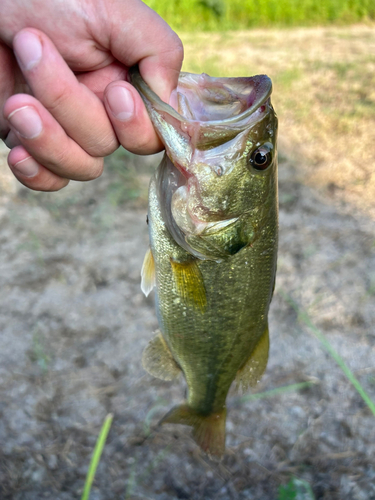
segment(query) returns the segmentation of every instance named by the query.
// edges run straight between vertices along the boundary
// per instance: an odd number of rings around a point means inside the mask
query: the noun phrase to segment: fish
[[[181,72],[176,90],[171,98],[172,106],[162,101],[143,80],[138,67],[130,70],[130,81],[142,97],[154,127],[165,147],[165,154],[150,183],[148,210],[150,245],[143,262],[141,287],[146,296],[154,289],[159,329],[144,350],[142,361],[147,372],[163,380],[173,380],[182,373],[187,383],[187,400],[171,409],[160,422],[192,426],[193,439],[210,458],[221,459],[225,450],[226,398],[232,383],[241,392],[257,384],[267,366],[269,347],[268,313],[275,285],[278,238],[277,142],[277,117],[270,100],[272,82],[266,75],[232,78],[222,78]]]

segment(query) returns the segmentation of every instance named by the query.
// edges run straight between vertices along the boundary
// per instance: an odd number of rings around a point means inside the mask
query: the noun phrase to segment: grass
[[[97,439],[91,459],[85,482],[81,500],[89,500],[92,487],[100,460],[106,441],[109,432],[112,424],[113,418],[113,414],[108,414],[105,419]],[[168,445],[164,449],[160,451],[143,472],[138,479],[140,483],[149,475],[158,464],[168,453],[172,445]],[[127,486],[124,499],[130,499],[137,484],[137,474],[136,469],[138,465],[138,461],[135,459],[132,466],[129,478],[127,482]],[[159,409],[160,405],[165,402],[161,400],[157,405],[153,407],[147,415],[144,424],[145,434],[146,438],[150,433],[150,421],[155,411]]]
[[[111,160],[107,164],[108,168],[111,173],[112,180],[108,187],[107,196],[109,203],[113,206],[118,206],[127,201],[147,197],[147,190],[142,189],[139,179],[137,166],[133,155],[122,148],[120,148],[111,156]]]
[[[166,400],[159,398],[155,403],[151,409],[150,409],[145,418],[143,426],[144,436],[147,438],[151,433],[151,421],[155,414],[158,413],[159,409],[167,404]]]
[[[279,487],[277,500],[314,500],[315,498],[311,487],[309,483],[301,479],[295,478],[297,477],[292,477],[288,483]]]
[[[242,76],[265,73],[272,78],[274,86],[272,99],[279,118],[279,149],[286,158],[296,166],[298,181],[325,192],[332,186],[336,187],[335,199],[349,202],[354,208],[368,215],[375,216],[375,178],[373,174],[375,134],[374,120],[375,112],[375,31],[371,26],[363,26],[280,30],[261,30],[221,33],[180,33],[185,49],[184,70],[196,73],[204,72],[214,76]]]
[[[289,295],[281,291],[279,292],[286,302],[296,311],[298,319],[307,325],[309,329],[313,334],[321,343],[326,350],[339,366],[349,381],[357,391],[375,417],[375,404],[370,397],[348,366],[342,357],[337,352],[320,329],[315,326],[306,312],[301,309],[298,305]]]
[[[147,4],[156,11],[176,30],[191,31],[241,29],[256,27],[287,26],[308,26],[322,24],[343,23],[347,24],[375,18],[375,6],[373,0],[236,0],[146,0]]]
[[[51,360],[51,358],[47,352],[45,343],[45,339],[38,328],[36,328],[33,334],[32,343],[32,349],[30,353],[32,361],[35,361],[44,375],[48,372],[48,368]]]
[[[300,390],[305,389],[312,386],[317,383],[310,381],[308,382],[303,382],[280,387],[266,391],[258,393],[246,395],[239,398],[238,402],[242,403],[245,402],[263,399],[275,396],[288,392],[294,392]]]
[[[104,447],[111,426],[113,419],[113,414],[108,414],[105,419],[98,437],[93,453],[90,463],[84,486],[83,493],[80,500],[89,500],[91,489],[95,476],[97,469]]]

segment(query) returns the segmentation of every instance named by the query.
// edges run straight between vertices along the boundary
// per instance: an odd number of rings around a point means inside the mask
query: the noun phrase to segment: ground
[[[147,246],[146,203],[148,179],[159,157],[141,159],[118,151],[109,161],[102,178],[89,183],[72,183],[60,193],[34,193],[19,185],[7,171],[5,148],[0,149],[0,413],[0,496],[1,500],[79,499],[93,448],[104,417],[112,412],[114,419],[94,483],[91,500],[133,499],[172,500],[177,499],[276,500],[279,487],[293,476],[309,481],[318,500],[375,500],[375,434],[374,415],[309,326],[309,319],[347,364],[370,397],[375,401],[375,204],[368,192],[374,189],[373,162],[373,115],[364,115],[351,133],[354,142],[360,136],[359,152],[361,159],[358,180],[349,174],[356,169],[351,148],[343,164],[344,139],[337,141],[337,149],[329,158],[325,142],[316,161],[314,145],[323,143],[314,117],[299,123],[300,116],[290,114],[285,100],[277,96],[277,85],[274,90],[280,118],[280,241],[277,283],[270,314],[271,348],[267,372],[251,394],[228,395],[227,451],[222,463],[212,462],[197,449],[186,426],[156,426],[159,419],[185,396],[185,384],[159,381],[146,374],[141,365],[141,354],[157,325],[152,296],[146,299],[140,291],[140,269]],[[359,39],[365,48],[375,43],[375,35],[366,27],[311,30],[265,32],[263,40],[278,81],[277,68],[284,49],[285,66],[289,63],[288,51],[297,38],[310,59],[327,57],[317,55],[319,41],[341,40],[361,58]],[[245,53],[246,43],[257,52],[255,33],[232,35],[227,43],[236,43]],[[284,85],[279,75],[280,93],[291,96],[302,80],[293,74],[292,82]],[[186,36],[185,47],[191,52],[192,39]],[[344,57],[352,57],[350,50],[341,49]],[[365,131],[359,125],[367,119],[369,124]],[[369,89],[369,107],[375,100]],[[327,164],[326,175],[318,176]]]

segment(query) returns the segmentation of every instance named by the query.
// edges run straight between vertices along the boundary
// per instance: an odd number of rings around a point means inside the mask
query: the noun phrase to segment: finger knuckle
[[[43,179],[36,182],[27,182],[24,180],[20,180],[21,183],[28,188],[34,191],[43,192],[55,192],[61,190],[69,184],[69,180],[58,177],[54,175],[50,175],[48,176],[43,176]]]
[[[168,37],[168,39],[164,41],[164,46],[162,50],[163,56],[164,54],[164,59],[168,62],[168,66],[175,68],[180,68],[184,57],[184,50],[182,42],[178,36],[175,32],[171,31]]]
[[[156,152],[158,151],[157,143],[154,138],[148,137],[140,137],[135,140],[129,145],[126,146],[126,149],[130,149],[133,153],[141,155],[145,155]]]
[[[171,52],[176,62],[181,63],[184,57],[184,48],[182,42],[176,33],[173,32],[173,41],[171,49]]]
[[[55,192],[59,191],[65,187],[69,184],[69,180],[60,178],[56,179],[57,178],[52,178],[46,182],[45,185],[38,189],[40,191],[51,192]]]
[[[46,93],[43,99],[43,103],[45,107],[49,110],[53,116],[56,111],[60,111],[65,108],[65,104],[70,100],[71,92],[68,88],[64,87],[56,90],[50,95]]]
[[[91,165],[89,169],[86,170],[85,180],[93,180],[98,178],[102,175],[104,162],[102,158],[96,158],[92,165]]]
[[[112,153],[116,150],[119,144],[117,139],[114,134],[106,134],[95,140],[95,141],[91,140],[91,143],[85,148],[87,152],[91,155],[95,157],[102,157],[107,156]]]

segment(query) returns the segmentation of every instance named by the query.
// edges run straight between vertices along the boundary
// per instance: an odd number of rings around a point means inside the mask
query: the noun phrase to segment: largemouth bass
[[[269,342],[267,317],[275,282],[277,250],[278,206],[277,193],[277,154],[276,149],[277,119],[270,101],[272,86],[270,79],[264,75],[245,78],[214,78],[204,75],[181,73],[176,94],[176,109],[161,101],[142,79],[136,67],[131,72],[131,81],[142,96],[154,126],[165,146],[165,154],[150,184],[148,218],[151,248],[146,255],[142,270],[142,289],[146,295],[156,286],[156,307],[160,331],[145,349],[142,362],[149,373],[164,380],[171,380],[182,372],[187,382],[188,395],[185,403],[173,409],[164,417],[163,422],[189,425],[193,427],[193,436],[201,449],[211,456],[222,456],[225,448],[226,397],[232,382],[245,389],[256,384],[265,369],[268,358]]]

